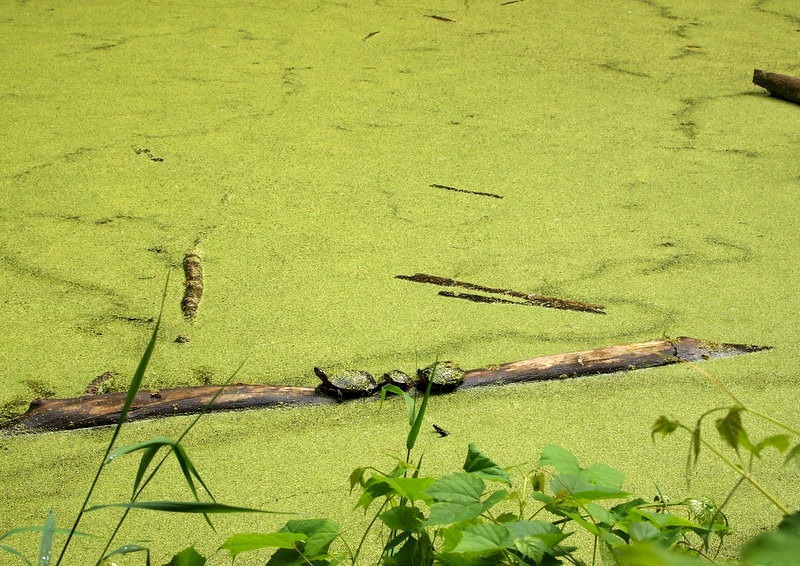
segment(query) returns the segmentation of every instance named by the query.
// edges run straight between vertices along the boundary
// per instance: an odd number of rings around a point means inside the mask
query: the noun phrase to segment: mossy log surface
[[[461,389],[468,388],[570,378],[648,368],[682,362],[692,362],[733,356],[764,350],[770,347],[709,342],[687,337],[671,340],[655,340],[546,356],[467,371]],[[127,394],[122,392],[63,399],[38,399],[32,402],[27,412],[7,425],[4,430],[12,433],[39,432],[85,428],[114,424],[118,419]],[[299,405],[334,404],[342,402],[313,388],[264,385],[228,384],[207,410],[216,411]],[[197,413],[203,410],[220,390],[219,384],[154,391],[139,391],[126,418],[132,420]]]

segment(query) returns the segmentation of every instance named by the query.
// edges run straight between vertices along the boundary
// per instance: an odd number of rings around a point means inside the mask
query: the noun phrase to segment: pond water
[[[454,359],[469,368],[668,335],[775,346],[773,351],[703,365],[752,403],[796,420],[797,377],[800,172],[800,107],[769,97],[751,82],[754,67],[799,76],[800,11],[794,2],[612,1],[422,2],[162,2],[56,3],[36,0],[6,4],[0,12],[3,148],[0,155],[1,415],[19,415],[36,396],[77,397],[99,375],[112,371],[111,387],[124,389],[152,330],[166,273],[171,270],[163,328],[145,386],[155,388],[221,382],[246,358],[238,381],[310,386],[315,365],[410,371],[437,359]],[[456,433],[436,466],[457,466],[469,440],[507,464],[533,458],[540,445],[557,440],[585,456],[619,466],[644,491],[663,476],[680,491],[684,443],[649,446],[649,424],[664,411],[694,417],[725,399],[689,368],[669,368],[598,379],[456,395],[434,408]],[[330,510],[315,494],[336,489],[345,511],[353,504],[341,489],[351,468],[402,443],[402,415],[356,406],[210,416],[193,441],[211,481],[239,504]],[[2,485],[26,487],[0,513],[0,530],[40,521],[51,506],[64,523],[73,514],[108,431],[0,439]],[[439,296],[435,287],[395,278],[420,273],[605,305],[606,315],[505,304],[485,304]],[[182,317],[182,257],[190,250],[203,257],[204,293],[194,322]],[[179,539],[213,549],[220,542],[190,521],[177,526]],[[133,425],[132,440],[176,429],[185,421],[176,419]],[[796,476],[782,469],[769,478],[797,505]],[[766,503],[754,516],[765,524],[778,519]],[[166,518],[141,527],[157,540]],[[704,487],[724,493],[726,485],[710,477]],[[107,493],[128,480],[122,467]]]

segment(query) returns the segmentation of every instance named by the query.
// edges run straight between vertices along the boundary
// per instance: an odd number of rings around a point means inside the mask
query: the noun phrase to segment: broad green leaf
[[[436,501],[443,502],[457,503],[463,505],[467,505],[478,502],[485,489],[485,483],[479,478],[473,475],[461,472],[455,472],[435,480],[424,492]]]
[[[800,538],[800,511],[795,511],[794,513],[784,516],[777,528],[778,531],[786,534]]]
[[[791,439],[789,435],[785,434],[780,434],[767,437],[763,439],[754,446],[753,451],[754,455],[760,458],[760,454],[763,449],[768,447],[772,447],[778,450],[782,455],[789,447]]]
[[[54,514],[51,508],[48,513],[44,526],[41,533],[38,561],[39,566],[47,566],[50,564],[52,549],[53,536],[56,529],[56,522]]]
[[[663,529],[668,527],[689,528],[700,527],[695,522],[677,515],[669,513],[655,512],[644,509],[638,509],[636,513],[632,513],[630,519],[635,515],[656,525]]]
[[[307,537],[304,549],[304,554],[309,556],[327,552],[328,547],[334,539],[338,536],[340,528],[338,523],[325,519],[306,519],[304,520],[294,520],[288,521],[282,531],[292,533],[303,534]]]
[[[467,455],[463,467],[464,471],[490,481],[498,481],[510,486],[511,482],[506,471],[504,470],[485,455],[479,451],[475,444],[470,442]]]
[[[785,464],[794,461],[797,466],[800,467],[800,444],[797,444],[790,449],[785,458],[784,462]]]
[[[654,442],[656,434],[661,434],[662,436],[666,436],[672,433],[680,426],[678,422],[663,415],[656,420],[651,429],[651,438]]]
[[[722,439],[738,453],[740,443],[740,439],[745,432],[741,420],[741,415],[742,407],[732,407],[725,417],[716,420],[716,427]]]
[[[545,445],[542,450],[539,462],[539,467],[551,466],[555,468],[558,473],[563,474],[577,474],[580,469],[579,460],[570,452],[556,445]]]
[[[507,491],[499,490],[493,493],[482,502],[478,499],[480,493],[477,489],[468,495],[461,493],[457,494],[447,493],[442,494],[443,497],[454,499],[457,501],[437,501],[431,507],[429,516],[426,525],[435,526],[472,520],[480,516],[493,506],[507,497]],[[482,486],[483,482],[478,478],[473,478],[479,481]],[[465,476],[468,474],[452,474]]]
[[[784,517],[776,530],[763,533],[748,543],[743,552],[743,558],[753,564],[768,564],[772,566],[796,566],[797,558],[800,554],[800,510]]]
[[[623,517],[633,510],[643,505],[650,505],[648,502],[641,498],[635,498],[616,505],[611,508],[611,511],[615,513],[619,517]]]
[[[157,511],[181,513],[197,513],[201,514],[210,513],[239,513],[243,512],[262,513],[285,514],[293,514],[291,513],[269,511],[228,505],[211,502],[192,501],[188,502],[166,501],[155,501],[141,502],[138,501],[134,502],[127,502],[97,505],[86,509],[87,512],[106,508],[117,507],[135,509],[153,510]]]
[[[365,475],[366,468],[362,467],[358,467],[351,473],[349,477],[350,489],[351,494],[356,485],[365,486],[364,474]]]
[[[591,521],[583,517],[581,513],[574,508],[573,509],[561,507],[556,511],[562,515],[569,518],[588,532],[595,536],[601,536],[603,530],[597,526]]]
[[[768,532],[758,536],[746,546],[741,557],[749,564],[776,566],[797,566],[800,553],[800,538],[792,536],[779,532]]]
[[[222,550],[227,550],[233,559],[240,553],[248,552],[265,548],[278,548],[293,549],[297,547],[297,542],[307,540],[307,535],[302,533],[280,532],[273,533],[242,533],[231,536],[219,547]]]
[[[403,544],[397,552],[391,555],[384,554],[381,562],[382,566],[429,566],[433,564],[434,554],[432,544],[428,536],[425,532],[421,532],[418,537],[406,537]]]
[[[638,522],[631,524],[628,531],[630,534],[632,539],[637,542],[654,541],[659,540],[661,531],[648,522]]]
[[[386,524],[389,529],[400,531],[419,531],[424,525],[425,517],[421,511],[415,507],[405,506],[390,509],[380,515],[380,519]]]
[[[585,502],[595,500],[623,498],[629,494],[617,488],[604,486],[594,485],[581,475],[561,474],[551,479],[550,486],[551,490],[559,497],[570,497],[580,502]]]
[[[624,482],[624,475],[616,469],[601,463],[591,465],[585,469],[581,469],[579,474],[590,482],[596,485],[621,489]]]
[[[614,552],[620,566],[710,566],[708,561],[695,558],[686,553],[680,553],[666,549],[656,543],[645,542],[616,548]]]
[[[430,501],[430,497],[426,490],[437,480],[431,477],[420,478],[416,477],[409,478],[405,477],[399,477],[397,478],[390,478],[386,481],[398,495],[407,499],[413,502],[421,500],[426,501]]]
[[[506,548],[510,542],[508,530],[503,526],[492,524],[482,524],[478,525],[470,525],[464,529],[461,539],[456,546],[449,551],[449,553],[456,554],[470,554],[484,556],[496,554]]]
[[[534,538],[541,540],[549,549],[558,544],[569,535],[562,532],[560,529],[550,522],[537,520],[519,520],[506,523],[503,525],[509,533],[509,537],[511,541]]]
[[[172,557],[171,561],[163,566],[202,566],[206,563],[207,559],[199,554],[193,546],[191,546],[184,549]]]
[[[296,550],[278,548],[270,557],[266,564],[268,566],[333,566],[339,563],[333,559],[326,553],[310,555]]]
[[[526,557],[532,559],[537,564],[541,562],[544,555],[549,549],[547,544],[540,538],[535,536],[529,536],[525,537],[519,538],[513,540],[513,544],[514,548]]]
[[[588,502],[585,507],[589,515],[596,523],[600,523],[606,525],[610,528],[617,522],[618,518],[614,513],[603,507],[593,502]]]
[[[503,501],[507,498],[508,494],[507,490],[497,490],[484,500],[482,504],[482,514],[489,510],[493,506]]]
[[[437,526],[472,520],[480,516],[484,511],[483,505],[479,502],[466,505],[460,503],[444,502],[436,502],[431,507],[426,525],[431,526]]]

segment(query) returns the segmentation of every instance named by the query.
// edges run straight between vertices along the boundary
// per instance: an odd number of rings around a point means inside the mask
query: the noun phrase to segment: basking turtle
[[[318,367],[314,367],[314,371],[321,382],[317,388],[319,392],[329,395],[338,399],[350,399],[372,395],[378,389],[378,385],[372,375],[365,371],[348,369],[339,371],[327,372]]]
[[[451,361],[442,361],[418,370],[418,377],[417,388],[424,391],[430,379],[432,381],[431,390],[434,393],[443,393],[452,391],[463,383],[465,376],[465,372],[455,363]]]
[[[385,383],[391,384],[396,386],[404,391],[407,391],[415,385],[416,380],[404,372],[394,369],[384,374],[383,379]]]

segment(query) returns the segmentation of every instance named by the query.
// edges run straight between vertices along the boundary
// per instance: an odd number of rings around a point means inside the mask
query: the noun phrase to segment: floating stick
[[[463,293],[443,290],[438,293],[441,296],[470,300],[474,302],[485,303],[499,303],[523,305],[531,306],[533,303],[516,301],[502,298],[483,295],[479,295],[468,293]]]
[[[438,21],[444,22],[453,23],[456,21],[454,20],[443,16],[435,15],[426,15],[424,16]]]
[[[494,288],[422,273],[418,273],[411,276],[397,275],[396,278],[416,282],[433,284],[441,286],[466,288],[470,290],[510,296],[523,299],[524,303],[517,304],[528,304],[551,308],[605,314],[603,305],[568,300],[545,296],[533,293],[526,293],[510,289]],[[458,296],[461,294],[439,292],[446,296],[464,298],[484,302],[502,302],[494,301],[487,297],[487,300],[477,299],[475,295],[465,296]]]
[[[468,190],[444,185],[440,184],[431,184],[430,187],[435,188],[439,188],[447,190],[452,191],[470,194],[500,199],[505,198],[501,195],[492,193],[476,191]]]

